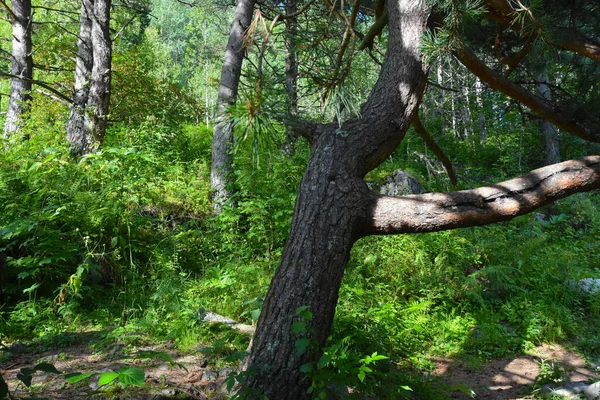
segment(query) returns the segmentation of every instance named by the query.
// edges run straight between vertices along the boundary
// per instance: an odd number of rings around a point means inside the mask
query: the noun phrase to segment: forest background
[[[202,322],[205,309],[251,325],[256,324],[271,277],[281,258],[299,185],[311,151],[307,142],[289,139],[290,91],[286,89],[287,25],[268,18],[268,11],[256,11],[244,44],[247,50],[237,103],[228,110],[235,124],[233,179],[230,202],[216,216],[211,199],[211,148],[221,70],[235,5],[220,0],[196,2],[166,0],[113,2],[111,20],[112,54],[112,88],[107,129],[99,150],[75,156],[65,134],[72,99],[80,5],[72,1],[33,1],[32,28],[34,83],[18,135],[3,135],[0,157],[0,340],[7,345],[18,340],[32,346],[65,346],[76,340],[75,332],[96,331],[102,345],[136,332],[135,341],[126,345],[132,350],[142,342],[173,341],[180,350],[191,350],[201,343],[210,347],[211,364],[237,366],[248,344],[247,335]],[[600,297],[578,289],[577,280],[600,277],[600,216],[597,191],[572,196],[514,220],[490,226],[423,234],[363,238],[355,245],[343,279],[332,332],[325,349],[326,361],[310,376],[316,389],[341,380],[359,393],[388,397],[447,398],[452,390],[430,376],[436,356],[450,357],[473,364],[526,351],[543,342],[567,343],[591,359],[600,358]],[[508,179],[548,163],[548,152],[541,139],[548,128],[518,103],[472,76],[437,39],[431,39],[427,53],[431,61],[428,89],[419,111],[430,142],[411,128],[395,153],[364,179],[377,188],[398,168],[415,175],[428,193],[465,189]],[[325,3],[308,6],[299,22],[296,50],[298,59],[296,114],[314,121],[344,121],[358,114],[377,78],[387,38],[385,30],[369,49],[340,52],[348,32],[338,9]],[[599,65],[577,55],[565,64],[564,54],[550,52],[544,40],[536,40],[513,78],[524,80],[533,73],[543,77],[529,83],[532,92],[542,84],[580,99],[593,111],[598,99]],[[565,160],[600,153],[599,145],[559,132],[559,158]],[[10,78],[11,23],[2,21],[0,69]],[[450,2],[466,20],[482,13],[480,2]],[[374,13],[357,16],[356,29],[365,33],[377,21]],[[7,111],[10,79],[0,81],[0,111]],[[496,59],[484,59],[497,72],[507,67]],[[364,369],[366,357],[387,356]],[[542,2],[530,1],[526,10],[543,10]],[[451,167],[438,161],[441,148]],[[10,21],[10,2],[2,14]]]

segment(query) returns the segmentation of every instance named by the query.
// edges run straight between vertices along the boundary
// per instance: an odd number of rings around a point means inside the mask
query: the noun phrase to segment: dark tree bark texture
[[[236,103],[243,62],[245,56],[244,33],[251,23],[254,7],[254,0],[238,0],[224,58],[217,101],[217,121],[213,132],[211,178],[211,186],[213,190],[213,208],[216,213],[220,213],[224,205],[231,197],[230,190],[233,176],[232,165],[233,158],[232,147],[234,128],[233,123],[228,113],[228,108]]]
[[[13,134],[20,131],[20,120],[23,114],[27,111],[32,85],[33,73],[32,50],[32,32],[31,9],[31,0],[12,0],[12,53],[11,57],[12,69],[12,74],[10,95],[4,128],[4,137],[7,138]]]
[[[88,101],[93,61],[93,56],[91,35],[92,27],[93,0],[83,0],[80,13],[80,27],[77,48],[73,101],[67,127],[67,140],[71,144],[72,152],[76,154],[85,154],[93,142],[93,138],[90,132],[86,130],[85,119],[85,111]]]
[[[306,391],[310,383],[300,371],[301,364],[318,361],[319,351],[310,351],[298,356],[295,345],[297,339],[291,329],[296,309],[307,305],[314,316],[308,327],[309,338],[319,349],[323,346],[330,332],[343,273],[353,244],[360,236],[362,227],[368,220],[370,192],[362,179],[366,173],[381,163],[397,147],[411,123],[412,116],[419,104],[425,84],[425,69],[420,60],[420,43],[428,15],[423,1],[397,0],[388,2],[390,18],[390,34],[387,54],[377,83],[361,112],[362,118],[350,120],[339,127],[335,124],[323,126],[314,143],[310,160],[300,186],[294,213],[291,231],[285,246],[281,262],[276,272],[265,300],[250,356],[248,369],[257,375],[249,374],[244,387],[273,399],[300,399],[308,397]]]

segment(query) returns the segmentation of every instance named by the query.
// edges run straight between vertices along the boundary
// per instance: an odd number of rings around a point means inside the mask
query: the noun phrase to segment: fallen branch
[[[457,178],[452,165],[450,161],[446,155],[441,148],[440,148],[422,123],[419,117],[418,112],[414,114],[413,121],[413,126],[418,134],[419,134],[426,144],[434,153],[442,163],[445,169],[452,184],[455,185],[457,184]]]
[[[229,326],[233,329],[240,331],[242,333],[249,335],[254,335],[255,327],[250,325],[238,323],[238,322],[227,317],[202,309],[199,310],[200,319],[202,322],[217,323],[221,323],[225,324]]]

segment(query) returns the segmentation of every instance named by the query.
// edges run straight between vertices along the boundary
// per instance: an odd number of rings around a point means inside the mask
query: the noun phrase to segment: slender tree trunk
[[[67,139],[71,146],[73,154],[84,154],[88,152],[89,147],[93,142],[92,132],[86,129],[85,116],[91,82],[93,59],[91,35],[92,27],[93,0],[83,0],[80,15],[80,28],[77,46],[76,65],[75,73],[73,102],[67,126]]]
[[[112,47],[110,35],[110,16],[111,0],[93,0],[93,8],[91,32],[91,40],[93,52],[93,62],[91,74],[91,81],[85,115],[85,129],[90,133],[93,140],[88,146],[86,153],[96,151],[103,140],[105,135],[109,110],[111,90],[111,79],[112,71],[111,67],[112,55]]]
[[[216,213],[220,213],[224,205],[230,200],[233,175],[232,164],[233,160],[232,147],[234,128],[232,121],[226,110],[236,102],[243,61],[245,55],[244,40],[244,34],[251,22],[254,6],[254,0],[238,0],[225,54],[224,61],[221,73],[220,86],[217,101],[216,122],[213,134],[211,176],[211,184],[213,191],[213,208]]]
[[[456,93],[451,92],[450,97],[451,95],[451,108],[452,126],[453,136],[458,137],[459,135],[457,129],[456,105]],[[449,77],[449,83],[452,88],[456,88],[457,86],[455,83],[455,73],[453,68],[450,68]]]
[[[280,263],[266,296],[248,364],[248,375],[243,389],[253,391],[252,397],[262,393],[272,399],[302,399],[311,397],[305,392],[311,383],[300,370],[301,365],[319,360],[320,351],[330,332],[343,273],[353,244],[361,236],[361,228],[365,222],[371,193],[362,179],[365,174],[385,160],[402,140],[421,99],[426,80],[419,49],[428,16],[423,0],[388,0],[390,34],[388,48],[379,79],[361,113],[361,118],[348,120],[340,127],[335,124],[322,126],[314,144],[310,160],[300,186],[291,228]],[[297,308],[307,306],[313,316],[300,338],[310,340],[310,349],[301,355],[296,349],[297,338],[293,333],[292,324],[299,319],[294,316]]]
[[[14,133],[21,132],[20,121],[22,116],[28,109],[28,104],[30,100],[30,94],[32,86],[31,81],[33,78],[32,41],[31,0],[12,0],[12,54],[11,58],[12,68],[12,75],[17,76],[11,79],[11,85],[9,101],[4,128],[4,137],[7,138]]]
[[[445,133],[445,113],[444,109],[445,97],[444,91],[442,88],[444,84],[443,69],[442,62],[443,61],[439,60],[437,66],[437,77],[438,83],[440,87],[437,94],[438,100],[437,108],[438,112],[441,122],[441,130],[444,135]]]
[[[293,118],[297,117],[298,113],[297,85],[298,75],[298,66],[296,45],[297,35],[297,16],[292,16],[286,20],[285,45],[285,67],[286,87],[288,111]],[[286,137],[283,149],[286,154],[293,154],[293,148],[297,138],[292,129],[288,129],[286,133]],[[296,0],[288,0],[286,4],[286,15],[292,15],[297,14],[297,5]]]
[[[469,92],[470,92],[470,84],[466,75],[462,85],[462,92],[464,100],[462,118],[464,125],[464,134],[465,138],[469,140],[474,145],[473,133],[474,133],[473,127]]]
[[[556,127],[551,123],[543,119],[540,120],[541,142],[544,161],[544,165],[549,165],[561,162],[560,161],[560,150],[558,138],[558,133]],[[548,75],[545,69],[538,77],[539,82],[536,87],[538,94],[548,101],[551,101],[551,93],[548,84]]]
[[[479,144],[484,144],[487,139],[487,132],[485,116],[483,111],[482,86],[481,80],[477,77],[475,77],[475,86],[476,102],[478,107],[479,137]]]

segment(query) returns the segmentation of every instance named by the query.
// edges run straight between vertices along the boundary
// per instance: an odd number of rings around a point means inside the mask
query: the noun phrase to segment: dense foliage
[[[256,90],[255,66],[249,66],[241,101],[233,112],[238,126],[235,161],[235,205],[218,216],[212,215],[209,178],[212,122],[220,54],[230,22],[207,16],[211,10],[180,4],[171,9],[166,0],[155,0],[151,14],[141,19],[115,44],[112,122],[101,150],[75,160],[64,139],[68,108],[36,91],[24,130],[27,140],[8,139],[0,143],[0,333],[1,342],[28,341],[45,346],[68,345],[63,332],[101,330],[106,341],[129,332],[143,332],[143,341],[173,340],[183,350],[201,343],[212,346],[212,363],[237,363],[248,342],[246,337],[231,330],[201,323],[200,310],[209,310],[249,324],[255,323],[268,285],[280,257],[289,228],[296,193],[309,153],[308,145],[299,141],[292,156],[279,151],[286,135],[281,115],[284,93],[277,71],[284,61],[275,56],[260,90]],[[472,364],[525,351],[542,342],[568,343],[590,357],[600,357],[600,297],[580,291],[577,281],[583,278],[600,278],[600,198],[597,192],[574,196],[508,223],[432,234],[362,239],[355,247],[345,275],[332,334],[321,362],[308,372],[316,392],[341,382],[364,394],[374,393],[382,398],[448,398],[453,389],[431,377],[434,356],[452,357]],[[482,92],[483,109],[475,110],[475,85],[454,62],[445,60],[444,69],[453,88],[469,87],[468,92],[429,91],[422,114],[426,124],[455,165],[461,189],[491,183],[541,165],[538,122],[523,119],[519,108],[501,95]],[[377,67],[357,62],[353,76],[335,86],[304,73],[300,81],[303,111],[312,118],[345,118],[357,111],[376,75]],[[399,167],[413,173],[430,192],[452,187],[418,135],[411,131],[396,153],[366,179],[378,184]],[[564,159],[588,154],[579,139],[561,137],[561,151]],[[41,30],[36,40],[53,43],[43,51],[58,55],[66,40]],[[303,69],[326,69],[336,61],[316,57]],[[260,35],[249,60],[256,60],[267,39]],[[476,135],[480,117],[486,122],[485,141]],[[322,40],[319,51],[329,55],[334,41]],[[276,32],[272,51],[276,54],[283,39],[283,32]],[[53,83],[66,82],[67,74],[58,74]]]

